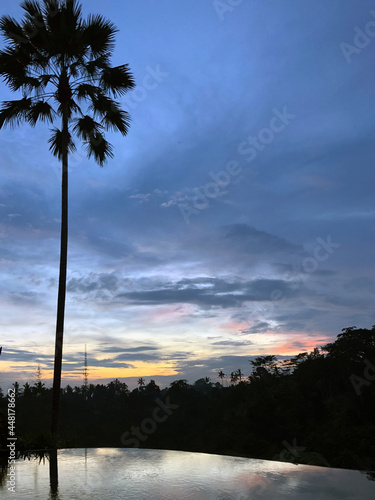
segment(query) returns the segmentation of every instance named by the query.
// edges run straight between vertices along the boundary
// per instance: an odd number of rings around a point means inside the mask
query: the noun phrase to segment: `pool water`
[[[8,490],[10,475],[9,469],[0,483],[0,498],[6,500],[12,499],[55,500],[115,500],[119,499],[134,500],[252,500],[257,499],[274,500],[332,500],[373,500],[375,496],[375,482],[364,472],[304,465],[296,465],[290,463],[178,451],[117,448],[94,448],[90,449],[65,449],[57,451],[57,459],[18,459],[15,464],[15,491]]]

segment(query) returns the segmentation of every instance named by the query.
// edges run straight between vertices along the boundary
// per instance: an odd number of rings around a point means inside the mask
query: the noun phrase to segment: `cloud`
[[[100,348],[100,352],[114,353],[118,352],[123,353],[130,353],[147,351],[152,350],[158,350],[158,347],[152,346],[142,346],[130,348],[118,347],[114,346],[106,347],[101,346]]]
[[[284,239],[259,230],[246,224],[231,224],[233,225],[222,226],[220,230],[221,234],[223,240],[228,240],[233,250],[243,253],[254,254],[258,256],[263,254],[288,253],[301,254],[304,250],[302,246],[290,243]]]
[[[245,282],[241,281],[229,282],[222,279],[212,278],[199,278],[195,279],[185,279],[174,283],[170,282],[167,287],[157,289],[142,291],[124,292],[115,296],[114,300],[120,302],[125,299],[125,302],[137,305],[147,305],[187,303],[194,304],[204,308],[217,307],[223,308],[234,307],[238,307],[249,301],[272,301],[274,292],[281,293],[285,297],[293,297],[296,293],[291,283],[286,281],[278,280],[261,279]]]
[[[96,274],[91,272],[90,275],[86,277],[74,278],[69,279],[67,286],[67,291],[74,293],[88,293],[94,291],[103,290],[107,291],[114,292],[118,289],[119,285],[119,280],[117,276],[113,273],[102,273]]]
[[[242,330],[243,335],[244,334],[255,334],[265,332],[270,330],[271,328],[271,324],[265,321],[260,321],[251,327],[247,329]]]
[[[228,340],[224,340],[222,341],[217,341],[212,343],[212,345],[235,346],[233,347],[236,347],[245,346],[253,344],[251,341],[242,341]]]

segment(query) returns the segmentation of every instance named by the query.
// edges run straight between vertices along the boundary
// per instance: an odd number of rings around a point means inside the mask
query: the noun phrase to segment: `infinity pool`
[[[270,461],[177,451],[113,448],[97,448],[93,449],[70,449],[58,450],[57,459],[18,459],[15,464],[15,492],[8,490],[10,471],[6,472],[0,483],[0,498],[6,500],[12,499],[55,500],[118,500],[245,500],[249,499],[282,500],[371,500],[375,499],[375,481],[371,481],[366,474],[358,471],[337,469]]]

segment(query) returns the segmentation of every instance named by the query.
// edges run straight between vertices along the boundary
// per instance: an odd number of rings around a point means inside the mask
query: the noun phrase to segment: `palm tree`
[[[6,125],[17,125],[23,120],[34,126],[39,122],[53,123],[56,118],[60,120],[61,128],[53,128],[49,142],[51,151],[62,163],[61,240],[56,329],[51,430],[55,436],[57,428],[60,392],[66,287],[68,233],[68,155],[76,150],[71,131],[83,141],[89,157],[93,156],[101,167],[109,157],[113,157],[112,147],[103,134],[104,130],[120,131],[124,137],[128,131],[130,120],[128,113],[122,110],[115,99],[135,87],[128,65],[111,67],[110,58],[114,45],[115,26],[100,15],[91,15],[86,21],[82,17],[82,6],[75,0],[25,0],[21,5],[25,13],[21,23],[6,15],[0,18],[0,30],[8,45],[0,53],[0,74],[7,85],[14,91],[22,91],[23,98],[4,102],[0,111],[0,128]]]
[[[137,382],[137,383],[140,387],[142,390],[142,388],[145,384],[145,379],[143,378],[139,378]]]
[[[235,384],[237,382],[238,378],[238,372],[236,371],[232,372],[231,371],[230,377],[231,383]]]
[[[218,373],[218,377],[221,379],[222,385],[223,387],[223,380],[225,377],[226,376],[222,370],[221,369]]]

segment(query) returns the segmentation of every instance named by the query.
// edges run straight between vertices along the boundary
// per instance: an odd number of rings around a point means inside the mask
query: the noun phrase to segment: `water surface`
[[[358,471],[328,468],[271,461],[178,451],[112,448],[66,449],[57,451],[57,460],[22,459],[16,461],[16,493],[7,490],[7,475],[0,485],[0,498],[6,500],[24,499],[43,500],[115,500],[119,499],[134,500],[252,500],[257,499],[276,500],[373,500],[375,496],[375,482],[369,480],[366,474]],[[56,464],[58,469],[58,478],[56,474]]]

